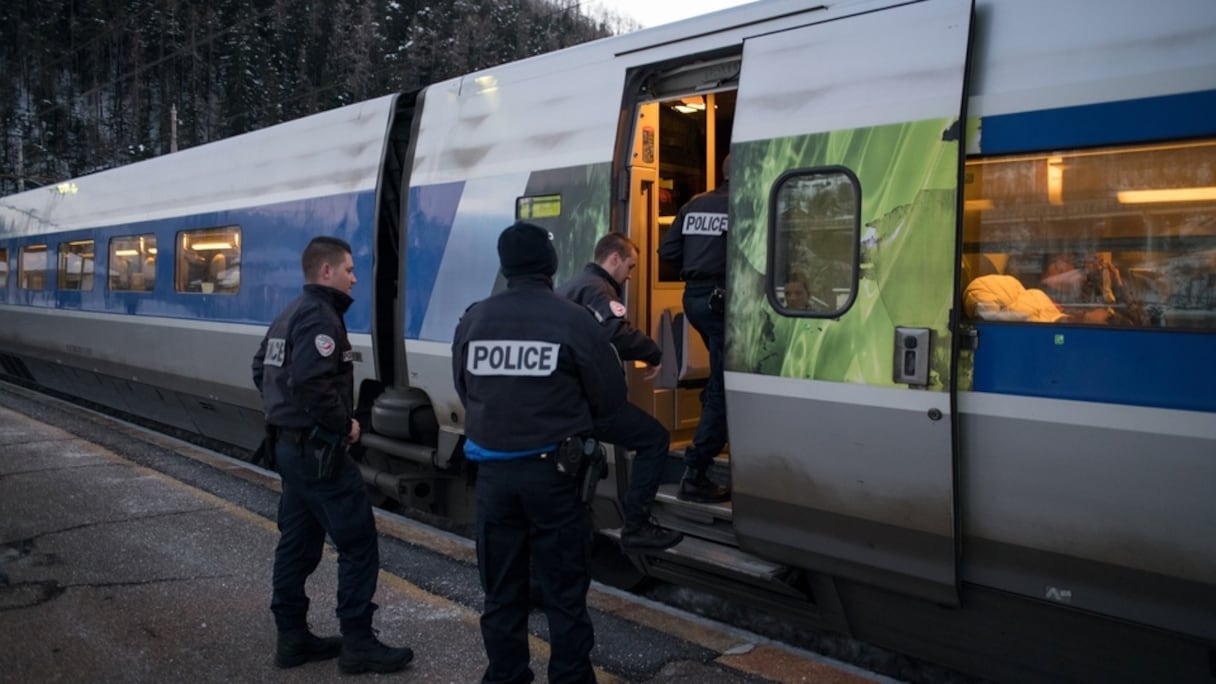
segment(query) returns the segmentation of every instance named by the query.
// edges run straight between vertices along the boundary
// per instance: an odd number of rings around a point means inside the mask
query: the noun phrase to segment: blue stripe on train
[[[975,391],[1200,411],[1216,411],[1216,334],[1120,328],[1089,328],[1036,324],[978,324],[979,345],[975,353],[974,386]]]
[[[352,244],[357,282],[351,296],[356,300],[345,317],[349,333],[369,333],[372,277],[372,231],[375,202],[374,191],[365,191],[274,204],[102,227],[0,240],[0,247],[8,246],[11,261],[16,264],[22,246],[47,244],[48,288],[41,290],[18,289],[16,273],[11,274],[0,302],[41,308],[265,325],[302,290],[300,255],[310,239],[320,235],[336,236]],[[180,293],[175,290],[175,247],[180,231],[236,225],[241,229],[240,288],[236,295],[220,294]],[[113,292],[107,284],[110,239],[154,233],[159,248],[153,293]],[[91,290],[69,290],[57,288],[58,246],[72,240],[95,240],[94,282]]]
[[[405,273],[405,336],[409,339],[418,339],[424,322],[465,184],[463,181],[410,188],[409,195],[408,226]]]
[[[1181,139],[1216,135],[1216,89],[1190,93],[1094,104],[1039,111],[982,117],[980,147],[984,155],[1081,148],[1144,141]]]

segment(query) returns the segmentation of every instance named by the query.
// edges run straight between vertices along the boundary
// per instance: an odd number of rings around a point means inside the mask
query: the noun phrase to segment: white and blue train
[[[356,352],[368,484],[382,497],[457,522],[471,519],[473,502],[461,449],[463,415],[451,380],[450,341],[463,310],[500,288],[494,238],[517,217],[551,229],[561,257],[559,281],[580,271],[600,234],[622,231],[642,248],[627,296],[631,320],[664,343],[667,372],[656,382],[628,364],[631,397],[686,443],[698,416],[706,356],[680,315],[682,285],[654,253],[681,202],[719,182],[721,160],[731,153],[726,382],[730,445],[719,465],[733,483],[733,501],[719,506],[679,502],[665,486],[654,514],[688,536],[671,550],[629,556],[617,574],[699,583],[844,633],[1001,680],[1211,680],[1216,663],[1216,79],[1216,4],[1210,0],[769,0],[509,64],[0,200],[0,358],[3,374],[252,449],[262,437],[262,419],[248,364],[271,318],[300,289],[299,254],[310,237],[335,234],[353,244],[358,283],[347,319]],[[605,560],[612,550],[629,453],[616,452],[595,504]]]

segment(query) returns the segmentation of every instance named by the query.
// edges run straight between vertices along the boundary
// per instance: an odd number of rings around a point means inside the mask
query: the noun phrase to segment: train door
[[[672,432],[673,447],[678,449],[690,443],[700,416],[700,391],[708,377],[708,353],[698,334],[683,321],[682,303],[683,287],[678,267],[657,258],[658,247],[681,206],[697,194],[714,188],[721,181],[719,171],[723,157],[728,153],[735,99],[734,85],[740,61],[738,54],[650,73],[646,89],[647,100],[637,104],[632,155],[629,167],[631,190],[629,225],[631,238],[639,247],[639,262],[634,282],[638,285],[630,293],[630,309],[638,312],[635,322],[664,348],[663,373],[649,382],[641,363],[630,369],[631,401],[647,409]]]
[[[960,145],[972,0],[925,0],[745,40],[731,146],[731,225],[729,234],[726,381],[735,531],[740,547],[778,561],[955,604],[958,525],[956,508],[950,315],[955,296],[957,220],[962,159]]]

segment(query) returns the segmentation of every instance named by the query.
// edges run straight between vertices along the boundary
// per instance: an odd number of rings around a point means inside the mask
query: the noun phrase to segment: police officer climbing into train
[[[596,422],[593,437],[598,440],[636,451],[630,470],[629,486],[623,500],[625,523],[620,537],[623,548],[667,548],[680,542],[683,535],[677,531],[665,529],[654,523],[649,512],[658,488],[664,463],[668,457],[670,436],[666,428],[652,416],[628,401],[614,414]],[[597,242],[593,254],[594,262],[587,264],[582,273],[562,285],[558,292],[590,309],[610,334],[612,343],[623,361],[641,360],[650,366],[645,379],[652,379],[660,369],[662,353],[657,344],[628,321],[623,301],[623,287],[637,264],[638,247],[621,233],[608,233]]]
[[[278,513],[279,540],[274,556],[272,610],[278,631],[275,664],[285,668],[336,657],[342,673],[396,672],[414,657],[410,648],[392,648],[380,642],[371,628],[379,564],[378,536],[365,484],[347,450],[360,439],[360,426],[353,416],[353,357],[343,317],[353,301],[350,293],[356,281],[349,243],[333,237],[316,237],[306,246],[301,261],[306,283],[301,294],[273,321],[252,363],[253,379],[262,395],[270,449],[283,484]],[[313,635],[306,624],[309,601],[304,585],[321,560],[327,533],[338,550],[337,614],[343,636],[322,638]]]
[[[695,196],[680,209],[660,245],[658,256],[680,268],[680,278],[685,281],[683,305],[686,318],[702,337],[709,354],[710,371],[707,383],[701,393],[701,414],[692,445],[685,453],[686,468],[678,495],[681,500],[708,503],[722,502],[730,499],[730,490],[708,479],[708,470],[728,442],[724,384],[724,365],[726,245],[728,226],[730,154],[722,162],[722,183],[712,190]]]
[[[518,684],[532,681],[527,626],[530,607],[530,576],[534,574],[543,595],[551,643],[548,679],[552,684],[582,684],[596,681],[589,658],[595,640],[586,602],[590,581],[588,565],[593,532],[588,502],[603,469],[603,453],[591,437],[596,421],[617,412],[626,401],[626,387],[620,361],[603,326],[587,310],[552,291],[558,260],[550,233],[535,225],[521,222],[504,229],[498,240],[498,254],[507,289],[469,307],[458,324],[452,345],[453,377],[465,414],[465,455],[477,465],[477,554],[485,600],[481,628],[489,663],[482,680],[486,684]]]

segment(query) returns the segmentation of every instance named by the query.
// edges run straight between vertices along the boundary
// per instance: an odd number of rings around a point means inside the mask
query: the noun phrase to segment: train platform
[[[9,385],[0,392],[0,679],[7,682],[172,682],[176,681],[321,682],[339,678],[334,660],[279,671],[273,664],[275,630],[268,606],[272,559],[276,538],[277,475],[243,462]],[[596,584],[590,597],[598,641],[593,656],[600,682],[695,682],[699,684],[761,684],[765,682],[857,683],[892,680]],[[481,597],[472,542],[390,513],[377,511],[382,559],[375,623],[382,641],[415,649],[415,660],[401,673],[358,677],[423,682],[477,683],[486,664],[477,621]],[[310,583],[312,630],[323,635],[337,633],[334,605],[337,555],[330,548]],[[534,672],[543,683],[548,653],[544,615],[534,610],[530,624]]]

